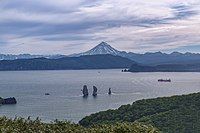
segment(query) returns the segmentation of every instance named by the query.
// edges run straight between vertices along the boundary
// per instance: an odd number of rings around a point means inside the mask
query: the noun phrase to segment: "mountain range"
[[[101,42],[101,43],[90,50],[82,53],[69,55],[71,56],[69,57],[76,57],[86,55],[91,55],[104,54],[108,54],[115,55],[127,58],[132,60],[140,64],[147,65],[153,65],[170,64],[178,63],[181,64],[193,63],[200,62],[200,54],[192,53],[186,52],[188,53],[183,53],[175,52],[168,54],[160,52],[151,53],[149,52],[144,54],[140,54],[131,52],[120,51],[112,47],[108,44],[105,42]]]
[[[32,55],[28,54],[14,55],[0,55],[2,61],[0,61],[0,71],[7,70],[55,70],[88,69],[103,69],[124,68],[129,68],[130,72],[186,72],[200,72],[200,54],[188,53],[184,53],[174,52],[170,54],[159,52],[152,53],[138,54],[130,52],[120,51],[112,47],[105,42],[101,42],[101,43],[90,50],[82,53],[69,55],[70,56],[62,55]]]
[[[55,59],[61,58],[66,56],[64,55],[58,55],[60,54],[54,55],[38,55],[24,54],[15,55],[11,54],[0,54],[0,60],[10,60],[23,59],[27,59],[40,58]]]
[[[0,60],[6,60],[25,59],[40,58],[57,59],[65,57],[78,57],[86,55],[102,55],[109,54],[111,55],[124,57],[134,61],[140,64],[146,65],[153,66],[164,64],[184,64],[195,63],[200,62],[200,54],[196,53],[188,53],[190,52],[184,53],[175,52],[168,54],[160,52],[151,53],[149,52],[142,54],[130,52],[120,51],[112,47],[108,44],[106,42],[102,42],[93,48],[85,52],[76,54],[68,55],[32,55],[28,54],[14,55],[8,55],[0,54]]]

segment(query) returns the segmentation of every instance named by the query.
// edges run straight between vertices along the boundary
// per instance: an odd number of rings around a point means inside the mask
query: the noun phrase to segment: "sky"
[[[0,0],[0,53],[7,54],[20,54],[24,53],[37,54],[70,54],[82,52],[88,50],[103,41],[107,42],[116,49],[126,51],[138,53],[153,52],[160,51],[169,53],[175,51],[200,53],[200,0]]]

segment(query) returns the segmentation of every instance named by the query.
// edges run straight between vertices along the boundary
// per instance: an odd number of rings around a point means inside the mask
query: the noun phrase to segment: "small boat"
[[[51,95],[49,93],[45,93],[45,95]]]
[[[171,79],[158,79],[158,82],[171,82]]]

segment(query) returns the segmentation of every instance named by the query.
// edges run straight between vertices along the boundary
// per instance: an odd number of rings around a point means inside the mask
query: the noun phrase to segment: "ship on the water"
[[[158,82],[171,82],[171,79],[158,79]]]

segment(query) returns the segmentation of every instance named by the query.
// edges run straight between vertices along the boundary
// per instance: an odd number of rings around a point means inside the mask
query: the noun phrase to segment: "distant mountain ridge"
[[[90,50],[82,53],[69,55],[71,57],[77,57],[85,55],[93,55],[104,54],[108,54],[115,55],[127,58],[132,60],[140,64],[149,65],[153,65],[168,64],[181,63],[179,64],[189,63],[194,62],[192,63],[200,62],[200,54],[190,53],[189,52],[185,53],[174,52],[170,54],[159,52],[152,53],[148,52],[144,54],[139,54],[131,52],[120,51],[112,47],[108,44],[105,42],[101,42],[101,43]]]
[[[8,60],[4,60],[0,61],[0,71],[12,71],[33,70],[71,70],[90,69],[111,69],[124,68],[128,68],[133,64],[135,64],[135,62],[129,59],[123,57],[110,55],[88,55],[90,56],[71,57],[67,57],[56,59],[39,58],[31,59],[26,59]]]
[[[165,64],[153,66],[147,66],[136,64],[132,65],[128,71],[131,72],[200,72],[200,63],[196,63],[184,64],[180,64],[176,63],[178,64]]]
[[[64,55],[58,55],[60,54],[54,55],[38,55],[24,54],[15,55],[11,54],[0,54],[0,60],[11,60],[22,59],[26,59],[41,58],[56,59],[61,58],[66,56]]]
[[[109,54],[111,55],[124,57],[136,62],[140,64],[152,66],[160,65],[165,64],[185,64],[196,63],[200,63],[200,54],[198,53],[188,53],[190,52],[184,53],[175,52],[168,54],[160,52],[156,52],[152,53],[148,52],[144,54],[140,54],[131,52],[120,51],[114,48],[107,43],[106,42],[102,42],[93,48],[85,52],[76,54],[68,55],[69,56],[65,55],[34,55],[26,54],[14,55],[10,55],[0,54],[0,60],[6,60],[25,59],[42,58],[53,59],[57,59],[65,57],[78,57],[88,55],[102,55]]]

